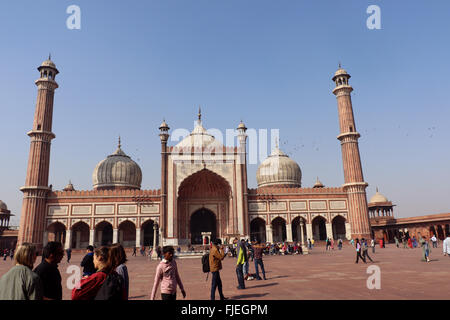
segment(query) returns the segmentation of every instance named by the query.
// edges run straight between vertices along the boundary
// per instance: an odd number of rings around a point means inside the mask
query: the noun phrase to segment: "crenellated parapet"
[[[185,147],[170,146],[169,148],[168,146],[168,152],[171,153],[179,155],[188,154],[208,154],[212,155],[219,154],[234,154],[238,152],[238,147],[215,146],[211,146],[195,147],[191,146]]]
[[[75,197],[80,198],[89,197],[135,197],[136,199],[152,197],[160,197],[161,193],[160,189],[149,190],[119,189],[113,190],[86,190],[64,191],[54,191],[49,194],[48,199],[57,198],[70,198]]]
[[[248,196],[256,196],[272,194],[277,195],[290,194],[294,195],[299,194],[309,195],[316,194],[345,194],[344,187],[335,187],[313,188],[289,187],[282,187],[276,186],[278,187],[265,187],[253,189],[248,189]]]

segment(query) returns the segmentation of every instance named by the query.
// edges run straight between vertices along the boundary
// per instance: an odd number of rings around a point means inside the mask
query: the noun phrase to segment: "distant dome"
[[[344,74],[348,74],[345,69],[341,68],[340,68],[335,72],[335,76],[343,75]]]
[[[277,147],[268,158],[264,160],[258,168],[256,175],[258,187],[278,185],[293,187],[301,187],[301,171],[299,165],[285,154]]]
[[[49,67],[57,69],[56,68],[56,66],[52,60],[48,59],[49,60],[45,60],[41,65],[41,67]]]
[[[68,184],[63,190],[64,191],[75,191],[75,189],[72,183],[71,182],[70,180]]]
[[[4,202],[0,200],[0,210],[6,210],[4,211],[8,210],[6,203],[4,203]]]
[[[374,196],[372,196],[369,202],[370,203],[378,203],[389,202],[389,201],[385,196],[378,192],[378,188]]]
[[[135,162],[121,150],[120,142],[119,140],[119,145],[116,151],[98,164],[94,170],[92,178],[93,178],[93,185],[94,189],[141,189],[142,173],[139,165]]]
[[[315,185],[314,184],[313,188],[324,188],[324,186],[321,181],[320,181],[318,177],[317,177]]]

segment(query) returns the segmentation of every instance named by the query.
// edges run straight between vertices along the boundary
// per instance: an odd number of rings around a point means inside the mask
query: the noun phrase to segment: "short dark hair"
[[[94,251],[94,247],[92,245],[88,245],[87,248],[87,250],[92,251]]]
[[[53,241],[50,242],[49,241],[45,247],[44,247],[42,256],[45,260],[45,258],[49,258],[52,253],[55,256],[58,252],[59,250],[63,250],[62,245],[62,243]]]
[[[213,244],[217,246],[222,244],[222,242],[220,238],[216,238],[213,242]]]
[[[172,246],[164,246],[162,252],[163,250],[163,254],[167,253],[171,252],[170,253],[174,254],[174,247]]]

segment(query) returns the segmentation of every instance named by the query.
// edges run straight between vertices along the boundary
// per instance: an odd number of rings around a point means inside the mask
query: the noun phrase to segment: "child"
[[[174,248],[171,246],[164,246],[162,252],[164,258],[157,266],[155,278],[150,300],[155,300],[156,292],[160,283],[161,283],[161,296],[162,300],[176,300],[177,284],[180,288],[184,299],[186,294],[178,272],[177,265],[173,258],[174,254]]]

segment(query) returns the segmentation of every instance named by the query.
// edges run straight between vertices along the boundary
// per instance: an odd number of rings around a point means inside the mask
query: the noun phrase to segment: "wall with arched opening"
[[[261,218],[254,218],[250,223],[250,237],[251,241],[260,241],[261,243],[265,243],[266,241],[266,222]]]

